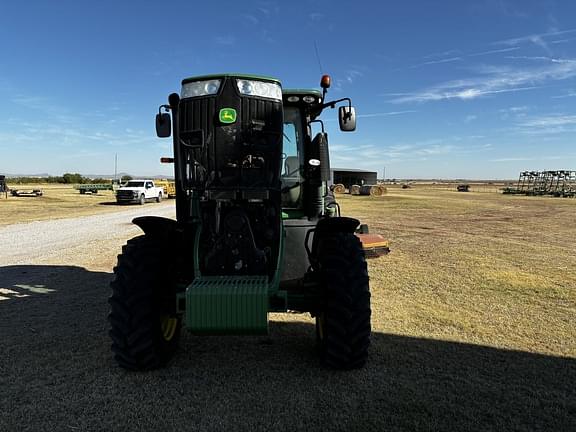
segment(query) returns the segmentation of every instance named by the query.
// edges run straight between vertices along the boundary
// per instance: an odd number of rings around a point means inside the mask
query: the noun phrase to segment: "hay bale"
[[[354,185],[350,186],[350,194],[353,195],[360,195],[361,193],[361,186],[359,185]]]
[[[359,191],[359,195],[381,196],[387,192],[387,190],[384,186],[378,185],[364,185],[362,186],[361,186]]]
[[[387,193],[387,191],[386,187],[379,185],[372,185],[370,188],[370,195],[373,196],[381,196]]]
[[[336,184],[334,185],[333,186],[333,192],[335,193],[342,194],[346,192],[346,189],[344,185],[342,184]]]

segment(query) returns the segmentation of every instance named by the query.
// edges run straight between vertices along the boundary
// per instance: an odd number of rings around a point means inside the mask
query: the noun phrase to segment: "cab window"
[[[285,107],[284,112],[284,119],[283,160],[282,173],[281,177],[282,183],[282,206],[285,208],[299,208],[301,199],[301,184],[302,180],[300,172],[301,164],[301,153],[303,137],[301,117],[299,109],[295,107]]]

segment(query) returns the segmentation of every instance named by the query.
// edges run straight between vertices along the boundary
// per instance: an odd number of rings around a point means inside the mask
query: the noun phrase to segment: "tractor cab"
[[[337,101],[325,103],[326,92],[330,85],[330,78],[326,74],[322,79],[321,84],[323,91],[315,89],[283,89],[284,124],[283,135],[283,168],[281,176],[282,184],[282,204],[286,213],[292,217],[304,216],[312,220],[326,215],[326,185],[330,178],[330,166],[328,144],[328,137],[324,130],[324,124],[318,117],[326,107],[334,108],[337,103],[348,100],[349,105],[341,107],[339,111],[340,129],[344,131],[355,131],[355,112],[348,98],[341,99]],[[321,131],[312,137],[312,123],[320,124]]]

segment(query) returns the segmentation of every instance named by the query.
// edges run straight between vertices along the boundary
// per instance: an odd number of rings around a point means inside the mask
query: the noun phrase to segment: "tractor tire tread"
[[[324,364],[332,368],[345,370],[356,369],[364,366],[367,360],[371,334],[371,316],[369,282],[364,252],[361,244],[357,237],[349,233],[330,233],[319,241],[318,257],[321,284],[323,288],[325,301],[323,313],[324,338],[320,341],[321,358]]]
[[[163,340],[160,331],[160,313],[157,300],[162,297],[160,290],[163,286],[169,286],[170,272],[165,270],[170,266],[171,252],[162,241],[144,235],[129,240],[118,257],[118,265],[114,268],[115,279],[111,282],[112,294],[109,299],[110,308],[109,321],[111,327],[109,334],[112,340],[112,351],[119,366],[131,370],[146,370],[155,369],[166,364],[177,350],[180,326],[179,319],[177,330],[172,340],[168,341]]]

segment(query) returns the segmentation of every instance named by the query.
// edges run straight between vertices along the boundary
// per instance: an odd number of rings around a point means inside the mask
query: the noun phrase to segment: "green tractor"
[[[338,107],[341,131],[355,131],[356,117],[349,98],[326,102],[325,97],[330,84],[330,76],[322,76],[321,90],[282,90],[280,81],[268,77],[236,74],[221,74],[183,79],[181,93],[168,96],[168,105],[162,105],[156,118],[158,137],[173,137],[173,158],[163,158],[163,162],[174,162],[176,191],[176,220],[156,217],[139,217],[133,221],[145,234],[128,241],[119,256],[112,287],[110,322],[113,354],[120,367],[132,370],[149,370],[164,366],[177,350],[182,326],[195,335],[268,334],[268,312],[302,311],[316,318],[316,331],[321,361],[327,366],[338,369],[354,369],[365,365],[371,336],[369,279],[362,242],[355,233],[361,228],[358,220],[342,216],[327,186],[330,178],[327,135],[318,117],[324,109]],[[322,131],[312,137],[312,122],[317,122]]]

